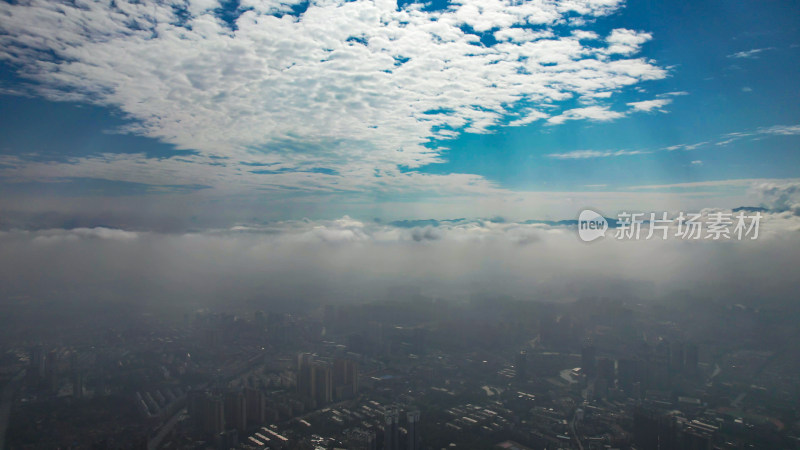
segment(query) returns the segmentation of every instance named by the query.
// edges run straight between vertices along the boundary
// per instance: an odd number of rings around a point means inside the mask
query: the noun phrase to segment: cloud
[[[671,103],[673,101],[670,99],[655,99],[651,100],[643,101],[627,103],[628,106],[632,107],[633,111],[650,112],[654,110],[664,112],[663,107]]]
[[[540,112],[531,110],[533,111],[527,111],[524,113],[524,117],[512,121],[507,124],[511,127],[516,126],[523,126],[534,122],[548,117],[549,116],[545,113]]]
[[[782,135],[786,136],[793,135],[800,135],[800,125],[792,125],[788,126],[782,125],[767,127],[758,129],[758,134],[775,135]]]
[[[699,160],[693,160],[692,162],[691,160],[691,165],[696,166],[701,166],[703,165],[703,161]]]
[[[657,97],[667,97],[682,96],[689,95],[689,93],[685,91],[672,91],[674,92],[669,92],[657,95],[659,96]]]
[[[737,132],[729,133],[723,136],[721,140],[716,143],[717,146],[724,146],[737,141],[748,138],[753,139],[761,138],[765,136],[791,136],[800,135],[800,125],[777,125],[769,127],[762,127],[753,131]]]
[[[622,117],[626,114],[620,112],[614,111],[605,106],[590,106],[582,108],[576,108],[564,111],[562,114],[549,118],[547,122],[552,125],[558,125],[570,120],[580,120],[587,119],[600,122],[609,121]]]
[[[317,167],[319,161],[309,161],[296,165],[288,164],[275,157],[253,158],[257,161],[271,161],[255,163],[247,161],[221,163],[207,155],[188,155],[170,158],[152,158],[142,154],[122,154],[104,153],[87,157],[71,158],[64,161],[40,161],[17,156],[0,155],[0,177],[12,182],[36,181],[41,182],[68,181],[72,179],[97,178],[114,181],[150,185],[155,189],[167,181],[174,190],[181,187],[213,186],[227,195],[252,193],[259,191],[283,192],[287,191],[311,193],[356,192],[378,189],[386,194],[426,192],[431,195],[496,194],[502,192],[495,184],[477,175],[466,174],[426,175],[415,172],[405,172],[396,167],[383,167],[378,177],[373,169],[356,164],[351,166]]]
[[[693,182],[669,184],[632,186],[627,189],[634,190],[665,189],[680,189],[713,188],[733,188],[762,186],[775,186],[792,185],[799,181],[795,179],[766,179],[748,178],[746,179],[731,179]]]
[[[667,98],[657,99],[627,103],[631,108],[628,112],[613,111],[607,106],[594,105],[581,108],[576,108],[567,110],[558,115],[548,118],[547,123],[551,125],[558,125],[570,120],[589,120],[599,122],[609,121],[624,117],[630,112],[649,112],[654,111],[667,112],[661,108],[673,102]],[[600,92],[583,97],[587,103],[594,103],[595,98],[604,98],[611,95],[607,92]]]
[[[295,304],[375,301],[385,299],[390,288],[397,286],[418,287],[425,296],[459,300],[486,292],[493,297],[511,295],[523,300],[562,301],[589,296],[610,297],[636,300],[667,299],[679,290],[704,298],[746,303],[756,298],[760,303],[791,298],[797,284],[792,272],[783,269],[800,264],[800,218],[782,213],[764,213],[758,240],[720,242],[669,240],[616,241],[611,230],[608,237],[591,245],[580,242],[573,227],[531,223],[482,220],[440,221],[438,225],[406,228],[348,218],[324,221],[300,220],[180,233],[136,232],[135,239],[121,238],[127,230],[67,230],[15,231],[0,233],[0,292],[7,298],[27,295],[26,306],[48,301],[48,313],[80,303],[79,313],[85,315],[99,308],[129,305],[124,311],[158,313],[165,310],[185,312],[204,307],[224,307],[227,311],[267,309],[275,305],[285,308]]]
[[[94,228],[76,228],[68,230],[60,229],[42,230],[35,233],[37,235],[33,238],[32,243],[37,244],[50,244],[65,241],[70,241],[90,239],[96,239],[122,241],[134,241],[139,237],[140,233],[132,231],[102,227],[96,227]]]
[[[752,186],[751,191],[756,194],[761,201],[762,205],[772,211],[781,212],[790,212],[796,216],[800,216],[800,180],[787,180],[783,181],[768,181],[756,183]]]
[[[579,150],[547,154],[547,157],[559,159],[581,159],[624,156],[652,153],[658,151],[692,151],[710,144],[710,141],[702,141],[689,144],[678,144],[651,150],[636,150],[632,151],[624,150]],[[715,146],[724,146],[739,140],[747,138],[754,138],[766,136],[791,136],[800,135],[800,125],[778,125],[769,127],[763,127],[754,131],[729,133],[722,136],[720,140],[714,143]],[[671,99],[659,99],[647,101],[628,103],[632,107],[632,111],[649,111],[670,103]],[[555,120],[559,123],[570,119],[558,116],[550,119],[549,121]],[[691,161],[691,165],[702,166],[702,161]],[[664,187],[669,185],[658,185]],[[707,183],[717,183],[712,181]],[[644,188],[640,186],[634,188]],[[601,110],[598,114],[602,114]],[[679,185],[671,185],[675,187]]]
[[[614,29],[606,40],[607,44],[609,45],[605,52],[609,54],[619,54],[628,55],[639,51],[642,44],[652,39],[652,35],[648,33],[638,32],[634,30],[624,29]]]
[[[618,0],[577,0],[556,2],[460,1],[438,12],[387,1],[312,1],[301,14],[291,8],[295,1],[244,1],[239,9],[223,17],[219,2],[202,0],[184,3],[144,1],[70,3],[27,0],[0,4],[0,58],[16,70],[28,91],[52,100],[87,102],[117,109],[132,123],[120,131],[148,136],[200,154],[195,157],[143,161],[154,182],[165,185],[174,171],[181,178],[202,177],[210,187],[245,185],[269,188],[355,189],[382,190],[387,177],[374,173],[394,173],[395,187],[408,186],[427,177],[431,182],[468,189],[475,177],[400,174],[443,160],[440,150],[425,145],[432,140],[449,139],[464,132],[487,133],[502,125],[520,126],[545,117],[536,107],[556,107],[575,97],[599,96],[667,76],[667,71],[649,60],[632,56],[651,35],[626,29],[613,29],[603,45],[581,43],[594,37],[590,32],[558,31],[568,18],[579,16],[591,20],[610,14],[622,5]],[[125,179],[130,163],[122,156],[102,156],[73,161],[72,166],[86,166],[85,170],[64,165],[6,170],[4,176],[64,177],[69,172],[82,170],[100,178]],[[227,156],[233,162],[280,163],[283,172],[254,174],[204,164],[209,156]],[[549,120],[550,125],[580,119],[603,121],[624,116],[601,105],[565,111]],[[485,47],[476,33],[493,30],[499,43]],[[307,172],[310,168],[324,168],[335,176]],[[135,179],[148,177],[138,169]]]
[[[772,46],[767,48],[760,48],[737,52],[726,56],[729,58],[742,59],[748,59],[757,58],[759,54],[765,51],[772,50]]]
[[[547,157],[558,159],[580,159],[599,158],[610,157],[627,156],[645,154],[650,152],[637,150],[633,151],[624,150],[610,151],[582,150],[574,151],[562,153],[556,153],[548,154]]]

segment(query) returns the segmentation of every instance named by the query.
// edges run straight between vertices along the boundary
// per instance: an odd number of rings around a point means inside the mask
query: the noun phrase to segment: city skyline
[[[0,449],[275,450],[533,450],[736,450],[756,448],[797,448],[800,441],[800,300],[797,287],[800,248],[800,5],[797,1],[571,0],[0,0]]]

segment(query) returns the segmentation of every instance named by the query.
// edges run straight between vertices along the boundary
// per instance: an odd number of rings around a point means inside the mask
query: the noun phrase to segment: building
[[[314,387],[314,399],[317,407],[320,407],[333,401],[333,371],[329,364],[320,362],[318,362],[313,364],[312,368]]]
[[[354,360],[340,358],[334,361],[333,372],[334,399],[339,400],[346,399],[355,396],[358,392],[358,380],[359,374],[358,369],[358,365]]]
[[[386,408],[384,412],[384,444],[383,446],[384,450],[400,450],[399,445],[399,411],[397,406],[393,405]]]
[[[195,389],[189,391],[186,396],[187,402],[187,409],[192,425],[197,429],[202,429],[203,427],[206,392]]]
[[[84,391],[84,380],[85,378],[82,372],[75,371],[73,374],[72,387],[72,393],[74,398],[82,398]]]
[[[407,450],[420,450],[419,426],[420,412],[417,410],[412,410],[407,412]]]
[[[692,376],[696,375],[698,372],[698,346],[693,343],[686,343],[684,351],[685,355],[684,366],[684,371],[687,375]]]
[[[646,450],[659,450],[678,449],[676,439],[678,430],[674,417],[654,411],[641,408],[637,408],[634,412],[634,443],[637,449]]]
[[[208,395],[204,399],[202,429],[203,433],[216,435],[225,430],[225,417],[224,402],[222,397],[215,395]]]
[[[597,374],[598,378],[604,379],[608,384],[612,384],[615,378],[615,366],[614,361],[608,358],[599,358],[597,361]]]
[[[353,429],[349,429],[346,433],[347,439],[346,443],[348,449],[357,450],[377,450],[376,435],[374,431],[360,428],[355,428]]]
[[[674,373],[682,373],[684,370],[684,344],[680,342],[673,342],[670,346],[670,370]]]
[[[515,358],[514,365],[516,377],[518,381],[523,381],[527,380],[527,353],[524,349],[517,354]]]
[[[596,349],[592,344],[587,344],[582,347],[581,356],[581,368],[584,374],[589,378],[594,378],[597,373]]]
[[[641,360],[635,359],[619,359],[617,363],[618,380],[619,388],[629,395],[633,395],[634,385],[641,382],[643,378],[643,364]]]
[[[235,391],[226,393],[224,402],[225,404],[224,410],[225,418],[225,422],[228,429],[235,429],[243,433],[247,428],[247,407],[244,394],[240,391]]]
[[[244,393],[247,412],[247,423],[250,425],[263,425],[266,420],[266,400],[263,394],[260,390],[253,388],[245,388]]]
[[[316,397],[316,383],[314,377],[315,373],[313,369],[313,356],[308,353],[302,353],[298,355],[297,366],[297,373],[296,380],[297,392],[299,396],[311,402],[313,402]]]

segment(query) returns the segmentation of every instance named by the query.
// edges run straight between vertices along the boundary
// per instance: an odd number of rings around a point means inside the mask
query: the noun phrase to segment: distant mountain
[[[765,208],[761,207],[746,206],[743,206],[732,209],[733,212],[737,212],[741,211],[748,212],[765,212],[769,211]]]
[[[552,226],[558,226],[577,227],[579,220],[562,220],[558,221],[544,220],[528,220],[521,223],[528,224],[542,224]],[[613,218],[604,217],[608,224],[609,228],[616,228],[618,225],[618,220]]]

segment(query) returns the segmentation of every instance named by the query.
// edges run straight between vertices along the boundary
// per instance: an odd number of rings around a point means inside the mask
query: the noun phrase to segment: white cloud
[[[715,187],[716,188],[727,188],[750,187],[759,185],[790,184],[798,182],[796,179],[754,179],[733,179],[693,182],[670,184],[633,186],[629,188],[633,190],[644,189],[689,189]]]
[[[663,111],[663,107],[671,103],[673,101],[670,99],[655,99],[651,100],[627,103],[627,105],[632,107],[634,111],[650,112],[654,110]]]
[[[701,160],[693,160],[692,162],[691,160],[691,165],[696,166],[701,166],[703,165],[703,161]]]
[[[657,95],[659,97],[681,96],[689,95],[689,93],[685,91],[672,91],[674,92],[669,92]]]
[[[772,50],[772,46],[767,48],[760,48],[737,52],[729,55],[726,57],[731,58],[740,59],[757,58],[759,54],[765,51]]]
[[[583,30],[574,30],[572,33],[573,36],[580,40],[595,40],[599,39],[599,36],[595,32]]]
[[[578,120],[587,119],[600,122],[613,120],[624,116],[625,114],[620,112],[614,111],[605,106],[590,106],[582,108],[576,108],[565,111],[561,114],[548,119],[548,123],[552,125],[557,125],[569,120]]]
[[[703,142],[698,142],[691,144],[678,144],[662,148],[659,150],[670,151],[682,150],[689,151],[694,150],[710,143],[707,141],[701,141]]]
[[[790,212],[796,216],[800,216],[800,180],[764,180],[766,181],[754,183],[751,190],[760,200],[763,205],[774,211],[785,211]]]
[[[529,110],[524,113],[522,118],[514,120],[508,123],[508,126],[514,127],[515,126],[522,126],[548,117],[547,114],[539,111]]]
[[[800,125],[777,125],[769,127],[763,127],[759,128],[754,131],[738,132],[729,133],[723,136],[721,140],[714,145],[720,146],[724,146],[737,141],[748,138],[755,139],[761,138],[767,136],[791,136],[800,135]]]
[[[585,46],[580,41],[593,35],[576,29],[571,35],[557,36],[552,27],[577,14],[591,20],[612,12],[622,4],[619,0],[580,0],[521,3],[509,0],[462,0],[441,11],[428,12],[412,6],[399,9],[393,1],[314,1],[302,15],[285,14],[295,1],[247,1],[233,28],[215,15],[216,0],[199,0],[186,3],[187,18],[180,15],[183,3],[143,1],[61,3],[39,0],[0,3],[0,58],[19,69],[21,77],[32,80],[29,90],[50,99],[86,102],[117,108],[133,121],[126,131],[153,137],[181,148],[200,150],[200,157],[187,157],[192,173],[184,173],[179,159],[139,161],[146,167],[127,173],[134,164],[129,156],[86,158],[67,164],[34,165],[5,176],[64,177],[78,171],[102,178],[167,183],[173,173],[179,178],[197,177],[210,185],[256,185],[267,188],[319,186],[329,189],[364,189],[439,184],[469,190],[492,185],[472,175],[430,176],[399,171],[399,166],[412,169],[443,160],[439,151],[423,145],[431,139],[450,138],[463,131],[485,133],[509,121],[513,127],[546,117],[535,107],[552,106],[574,97],[601,97],[644,81],[664,78],[667,71],[647,59],[630,57],[651,35],[624,29],[613,30],[606,40],[607,47]],[[280,164],[284,172],[258,175],[204,163],[210,155],[228,156],[234,161]],[[601,105],[569,110],[548,120],[550,124],[583,119],[602,121],[624,116]],[[463,32],[464,24],[478,31],[494,30],[500,42],[491,48],[480,45],[477,36]],[[311,167],[336,171],[339,176],[303,171]],[[535,106],[520,117],[518,103]],[[538,31],[520,30],[525,25],[538,25]]]
[[[558,159],[580,159],[599,158],[608,157],[627,156],[645,154],[651,152],[643,151],[630,151],[626,150],[608,151],[584,150],[580,150],[563,153],[558,153],[548,154],[547,157]]]
[[[768,127],[759,129],[758,133],[762,134],[775,135],[800,135],[800,125],[792,125],[788,126],[782,125],[778,125],[776,126]]]
[[[607,37],[606,42],[610,45],[604,52],[610,54],[619,54],[628,55],[639,51],[642,44],[652,39],[652,35],[648,33],[638,32],[634,30],[624,29],[616,29]]]

